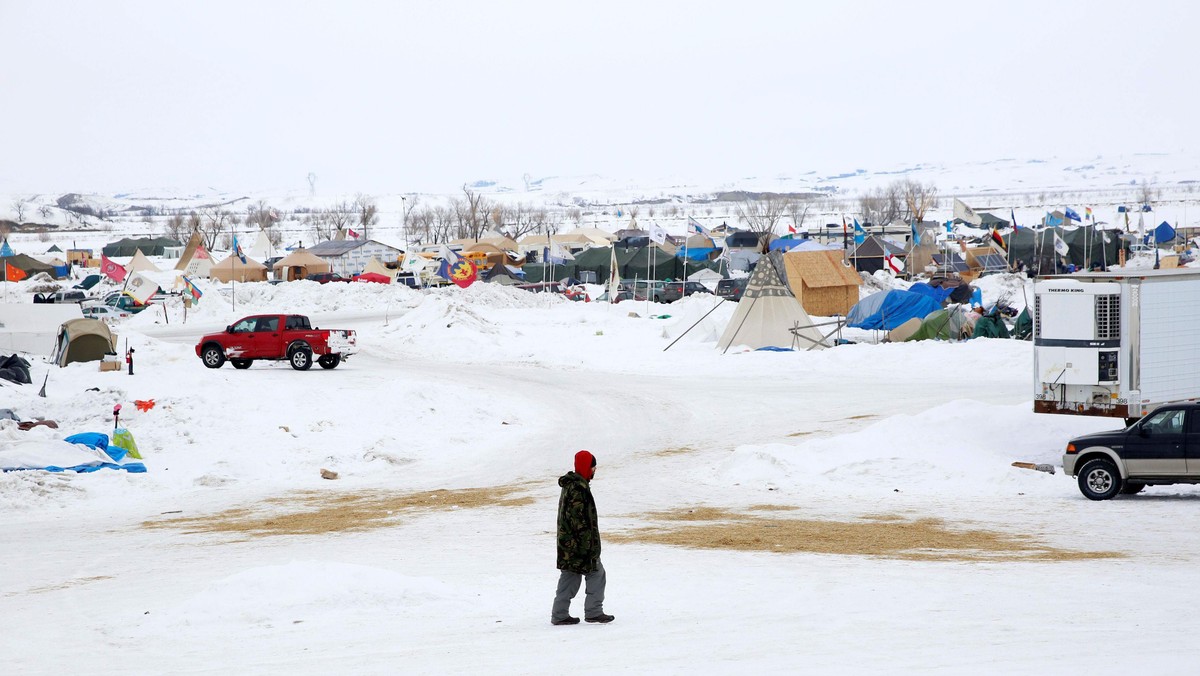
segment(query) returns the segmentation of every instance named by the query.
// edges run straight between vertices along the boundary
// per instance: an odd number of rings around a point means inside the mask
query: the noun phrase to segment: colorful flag
[[[688,224],[688,232],[691,234],[698,234],[707,237],[711,236],[709,230],[700,224],[693,218],[689,216],[687,220]]]
[[[143,274],[135,272],[130,276],[124,292],[140,304],[145,305],[159,290],[158,284],[154,282]]]
[[[1007,253],[1007,248],[1005,245],[1003,238],[993,226],[990,235],[992,245],[998,248],[1003,253]]]
[[[473,263],[451,251],[448,247],[442,244],[440,251],[443,260],[439,267],[437,274],[453,283],[461,288],[465,288],[471,285],[477,278],[478,272]]]
[[[1064,208],[1064,214],[1066,218],[1075,221],[1082,221],[1077,212],[1069,207]]]
[[[1059,226],[1063,225],[1063,219],[1055,216],[1051,213],[1047,213],[1045,220],[1045,226]]]
[[[1093,220],[1094,223],[1094,216],[1091,207],[1085,207],[1085,211],[1086,217]]]
[[[942,224],[947,233],[953,233],[953,221],[949,220]]]
[[[182,276],[181,276],[186,292],[191,295],[194,300],[198,302],[203,294],[187,276]]]
[[[1017,223],[1015,216],[1015,212],[1010,208],[1010,217],[1014,231],[1018,230],[1020,226]]]
[[[247,262],[246,257],[237,239],[236,235],[234,235],[232,241],[232,246],[235,256],[236,254],[244,266]]]
[[[853,220],[854,232],[854,241],[856,245],[862,244],[865,240],[865,231],[856,219]]]
[[[797,234],[797,230],[794,223],[788,225],[787,230],[788,234],[791,235]]]
[[[885,253],[884,259],[887,266],[894,274],[901,274],[905,268],[904,261],[890,253]]]
[[[5,281],[12,282],[16,282],[26,278],[27,274],[24,270],[17,268],[7,261],[5,263]]]
[[[0,257],[8,257],[16,255],[15,251],[11,248],[6,237],[0,245]]]
[[[348,228],[347,227],[348,234],[355,239],[359,239],[361,234],[357,232],[352,229]]]
[[[920,246],[921,242],[920,234],[915,221],[911,223],[912,241],[914,247]]]
[[[108,258],[102,254],[102,260],[100,268],[101,272],[105,275],[117,282],[123,282],[127,276],[127,272],[125,268]]]

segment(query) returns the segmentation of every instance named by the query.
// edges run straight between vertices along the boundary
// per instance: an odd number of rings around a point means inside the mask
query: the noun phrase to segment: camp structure
[[[847,325],[855,328],[893,330],[912,318],[922,319],[941,307],[941,303],[929,296],[902,290],[890,290],[878,292],[860,300],[847,315]]]
[[[271,239],[270,233],[265,229],[260,229],[257,239],[247,254],[259,260],[265,260],[275,256],[276,248]]]
[[[847,258],[851,265],[856,271],[871,273],[889,268],[885,259],[889,254],[902,260],[906,259],[907,253],[903,247],[877,235],[870,235],[860,244],[848,254]]]
[[[211,255],[204,247],[200,232],[194,232],[180,257],[175,269],[192,278],[205,278],[209,276],[212,265]]]
[[[210,277],[223,283],[236,282],[258,282],[267,281],[267,271],[266,266],[247,256],[244,263],[235,253],[210,268]]]
[[[76,303],[0,303],[0,354],[23,352],[39,355],[51,355],[60,328],[65,321],[82,318],[81,306]]]
[[[372,239],[352,239],[348,240],[331,240],[319,243],[307,249],[307,253],[326,262],[329,267],[323,272],[335,272],[346,278],[361,273],[370,259],[375,258],[384,261],[398,261],[403,254],[401,250]]]
[[[7,265],[25,273],[25,279],[39,273],[45,273],[52,277],[58,277],[54,266],[42,262],[25,254],[16,254],[0,258],[0,281],[7,281]]]
[[[366,264],[361,274],[365,274],[372,273],[384,276],[391,280],[395,278],[397,270],[389,268],[373,256]]]
[[[302,280],[308,275],[331,272],[332,267],[330,263],[309,253],[304,248],[299,248],[275,263],[272,269],[276,278],[287,281]]]
[[[521,279],[512,269],[502,263],[495,263],[488,269],[480,274],[482,281],[509,286],[524,283],[525,280]]]
[[[956,306],[935,310],[922,318],[920,327],[905,340],[910,341],[931,340],[958,340],[970,337],[972,326],[968,323],[966,314]]]
[[[726,350],[733,345],[744,345],[754,349],[774,347],[807,350],[826,347],[825,342],[802,305],[783,281],[781,273],[783,266],[782,255],[777,252],[761,257],[750,276],[747,287],[718,343],[718,349]]]
[[[101,361],[105,354],[115,352],[116,338],[104,322],[96,319],[79,318],[66,321],[60,327],[54,353],[54,362],[62,368],[73,362]]]
[[[167,248],[181,246],[180,242],[171,238],[161,237],[157,238],[124,238],[118,241],[105,245],[102,250],[103,254],[111,258],[116,257],[134,256],[137,251],[150,256],[163,256]]]
[[[703,285],[711,291],[715,291],[718,284],[723,277],[720,273],[708,268],[703,268],[692,273],[687,276],[687,281],[697,282]]]
[[[810,314],[821,316],[847,315],[859,299],[859,288],[862,282],[861,276],[843,262],[841,250],[790,251],[782,255],[788,285],[792,292]]]
[[[128,272],[160,272],[161,270],[151,262],[141,250],[137,248],[131,260],[125,267]]]

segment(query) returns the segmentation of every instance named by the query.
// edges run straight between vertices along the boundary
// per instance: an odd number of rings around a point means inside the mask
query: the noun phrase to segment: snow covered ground
[[[211,287],[186,321],[143,313],[117,330],[136,350],[135,375],[98,372],[94,363],[55,368],[35,359],[32,387],[0,386],[0,406],[59,421],[60,429],[23,432],[0,420],[0,442],[112,429],[111,408],[120,402],[149,472],[55,475],[36,472],[0,474],[5,546],[0,551],[0,661],[6,673],[669,673],[1059,673],[1088,670],[1191,673],[1198,654],[1189,620],[1200,603],[1200,542],[1190,529],[1200,489],[1172,485],[1103,504],[1087,501],[1069,478],[1013,468],[1013,460],[1056,464],[1069,436],[1118,426],[1111,420],[1034,415],[1031,411],[1031,346],[1014,340],[846,345],[820,352],[718,352],[714,342],[735,307],[727,303],[665,352],[716,300],[697,296],[673,305],[575,303],[486,285],[421,293],[390,286],[238,284],[237,309]],[[590,449],[600,462],[593,486],[604,532],[610,625],[550,626],[554,583],[556,483],[578,449]],[[257,363],[247,371],[204,369],[193,351],[197,336],[246,313],[307,310],[319,326],[357,329],[362,352],[335,370],[294,371],[283,364]],[[652,534],[693,524],[663,514],[704,507],[749,524],[761,541],[756,549],[695,537],[690,547],[659,543]],[[942,541],[916,538],[917,524],[946,529]],[[945,545],[966,530],[984,534],[974,545]],[[155,408],[139,413],[132,402],[150,399]],[[48,372],[47,399],[35,395]]]

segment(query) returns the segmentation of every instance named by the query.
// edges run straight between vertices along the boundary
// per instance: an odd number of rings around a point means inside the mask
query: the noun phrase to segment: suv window
[[[1200,412],[1194,408],[1187,416],[1187,428],[1188,433],[1200,433]]]
[[[1142,424],[1142,428],[1150,431],[1156,434],[1181,434],[1184,429],[1183,425],[1184,421],[1184,410],[1176,409],[1156,412],[1147,418]]]

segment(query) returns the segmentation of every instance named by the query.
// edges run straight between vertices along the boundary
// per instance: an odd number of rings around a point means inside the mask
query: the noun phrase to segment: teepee
[[[751,275],[746,289],[734,313],[718,343],[718,348],[723,350],[732,345],[744,345],[754,349],[769,347],[792,348],[803,350],[824,348],[826,344],[804,308],[784,282],[780,273],[783,266],[782,256],[777,251],[760,258]]]
[[[126,268],[128,272],[160,272],[161,270],[156,266],[138,248]]]

